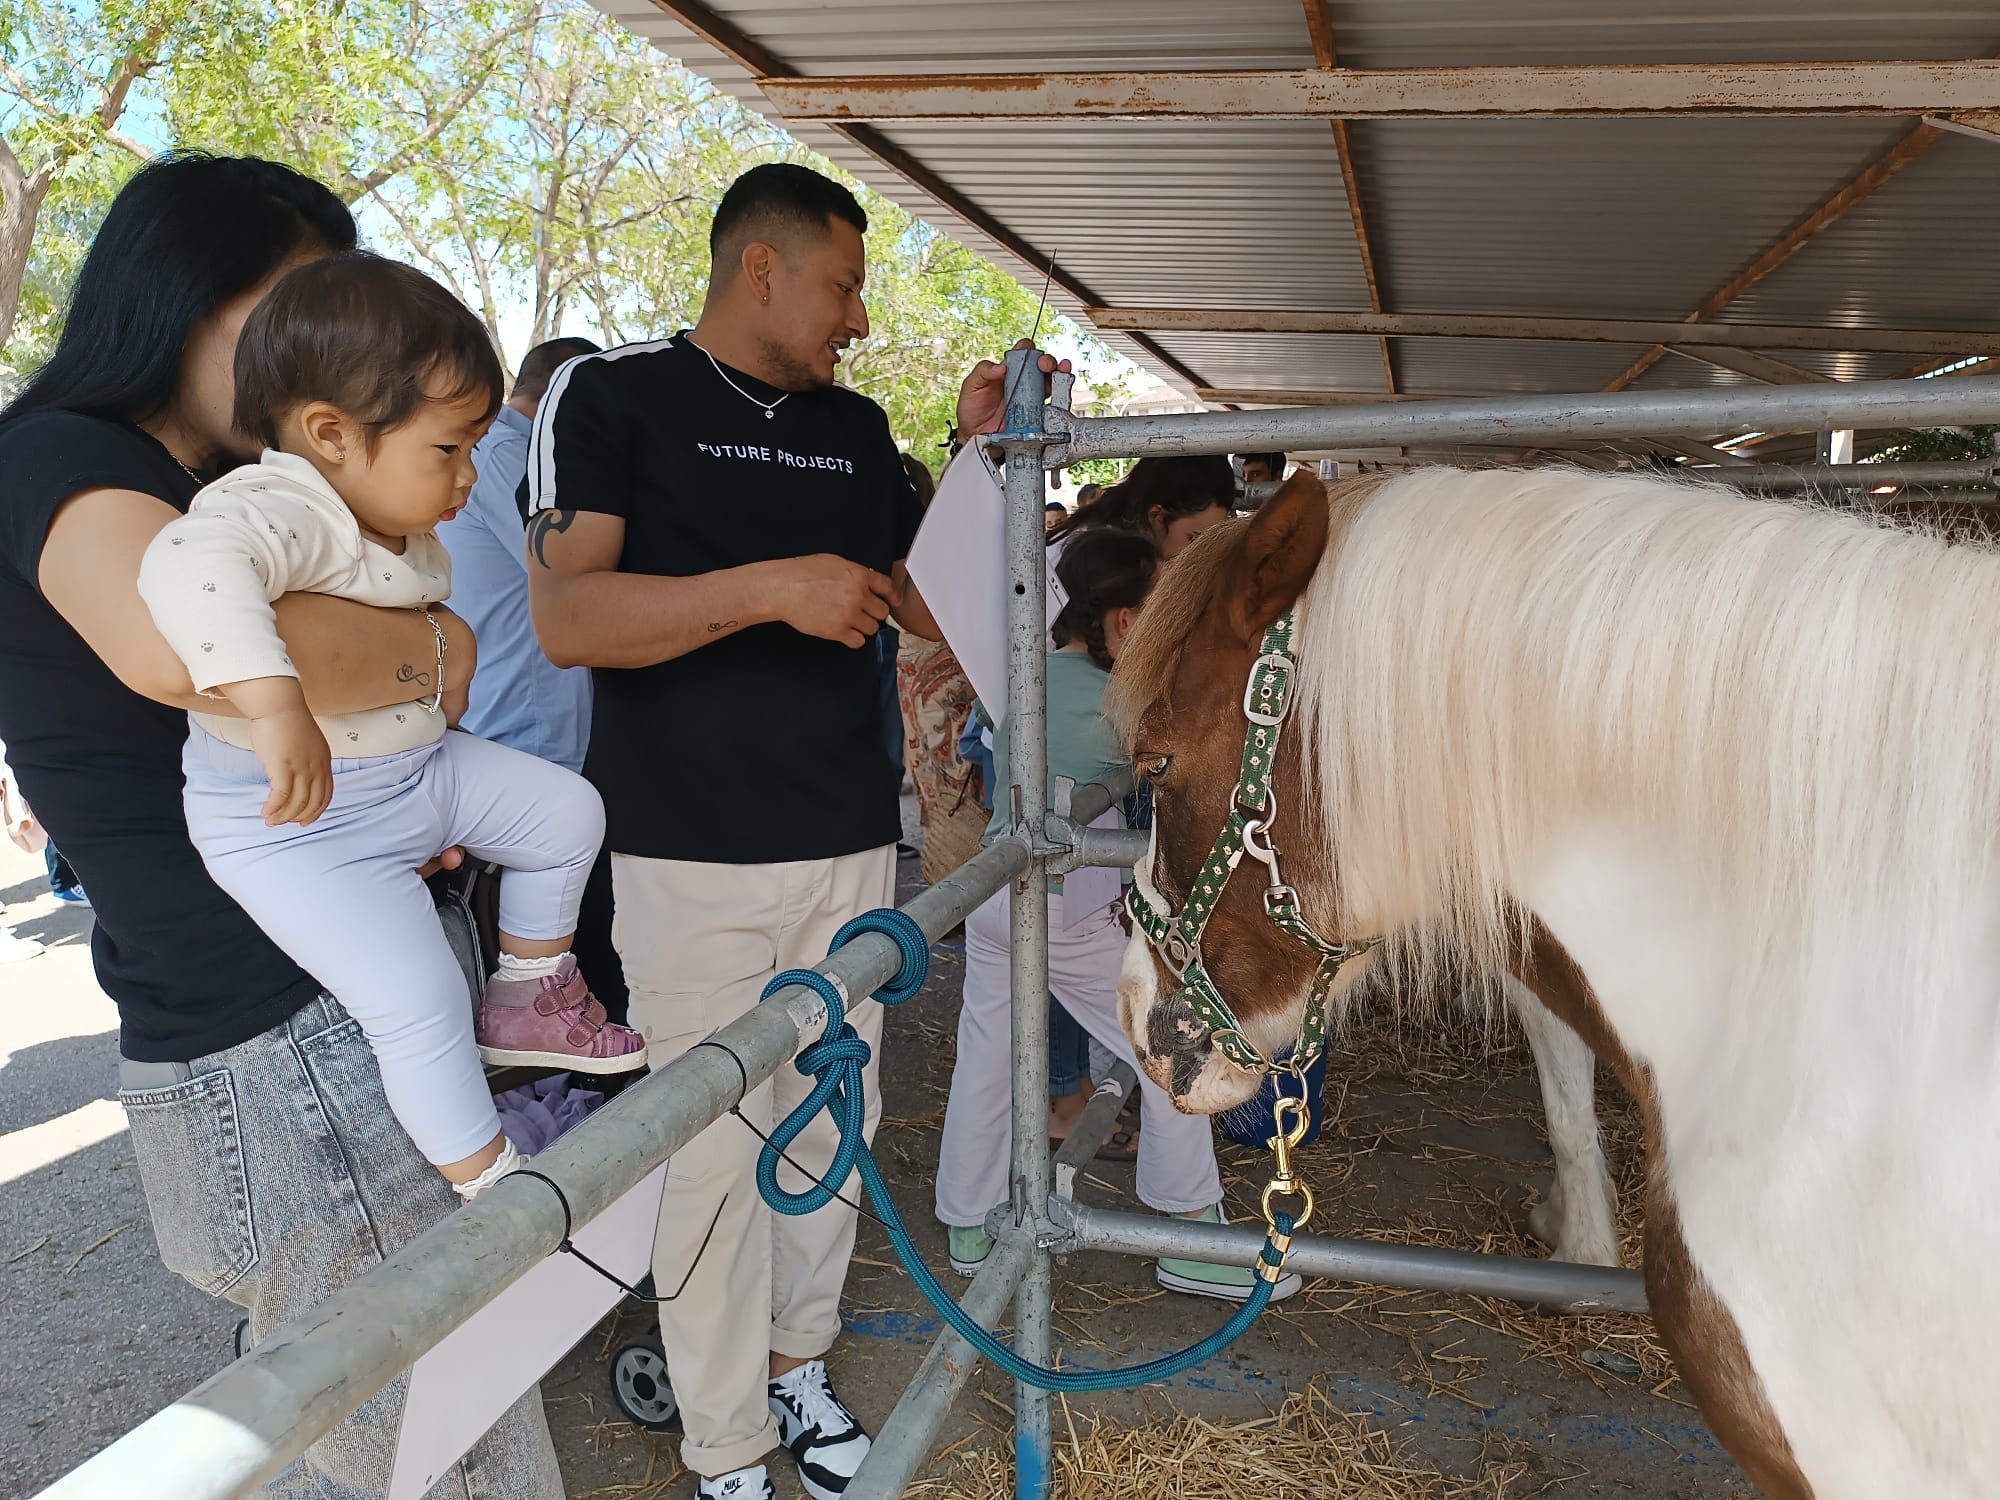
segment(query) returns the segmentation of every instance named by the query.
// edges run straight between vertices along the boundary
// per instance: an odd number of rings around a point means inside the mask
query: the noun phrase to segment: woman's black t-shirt
[[[288,1017],[318,993],[317,984],[272,944],[248,916],[213,884],[188,837],[183,808],[181,754],[189,729],[185,713],[144,698],[123,685],[40,593],[38,569],[51,522],[66,500],[84,491],[109,488],[142,492],[184,511],[200,485],[154,437],[126,423],[47,409],[0,423],[0,733],[23,793],[88,890],[98,920],[92,943],[98,981],[120,1010],[122,1055],[137,1061],[188,1061],[252,1038]]]

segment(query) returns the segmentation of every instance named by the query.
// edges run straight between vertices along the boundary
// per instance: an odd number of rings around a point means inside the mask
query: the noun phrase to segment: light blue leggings
[[[489,1143],[500,1128],[477,1053],[464,974],[445,939],[417,867],[456,843],[472,858],[502,865],[499,926],[514,937],[540,941],[573,933],[583,890],[605,832],[601,800],[587,781],[559,766],[455,730],[432,746],[385,757],[334,760],[334,793],[328,809],[311,826],[265,827],[262,816],[269,784],[255,755],[194,728],[183,756],[190,837],[217,883],[359,1023],[376,1057],[391,1109],[418,1148],[435,1165],[464,1159]]]

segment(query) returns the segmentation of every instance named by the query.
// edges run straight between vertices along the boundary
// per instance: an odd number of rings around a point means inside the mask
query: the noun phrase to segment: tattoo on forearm
[[[431,673],[417,670],[413,665],[405,663],[398,668],[397,675],[399,682],[406,684],[412,684],[422,687],[428,687],[431,681]]]
[[[713,621],[708,623],[706,627],[708,633],[715,634],[738,627],[739,621],[734,619],[723,621]]]
[[[527,532],[527,538],[536,561],[544,568],[549,567],[544,551],[546,540],[551,533],[562,533],[568,530],[575,520],[576,512],[557,509],[552,509],[539,512],[529,520]]]

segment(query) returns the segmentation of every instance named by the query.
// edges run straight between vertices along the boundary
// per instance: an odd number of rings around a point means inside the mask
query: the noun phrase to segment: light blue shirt
[[[522,413],[504,404],[472,454],[478,475],[462,513],[437,529],[454,563],[450,606],[468,622],[478,640],[478,663],[463,729],[580,772],[589,740],[592,694],[588,668],[557,669],[543,654],[531,620],[523,519],[515,496],[526,469],[532,424]]]

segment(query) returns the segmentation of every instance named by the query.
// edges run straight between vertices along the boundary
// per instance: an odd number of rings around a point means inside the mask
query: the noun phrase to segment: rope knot
[[[800,1074],[815,1077],[838,1071],[843,1085],[859,1084],[858,1072],[872,1058],[872,1048],[843,1020],[837,1033],[831,1033],[800,1051],[794,1063]]]

